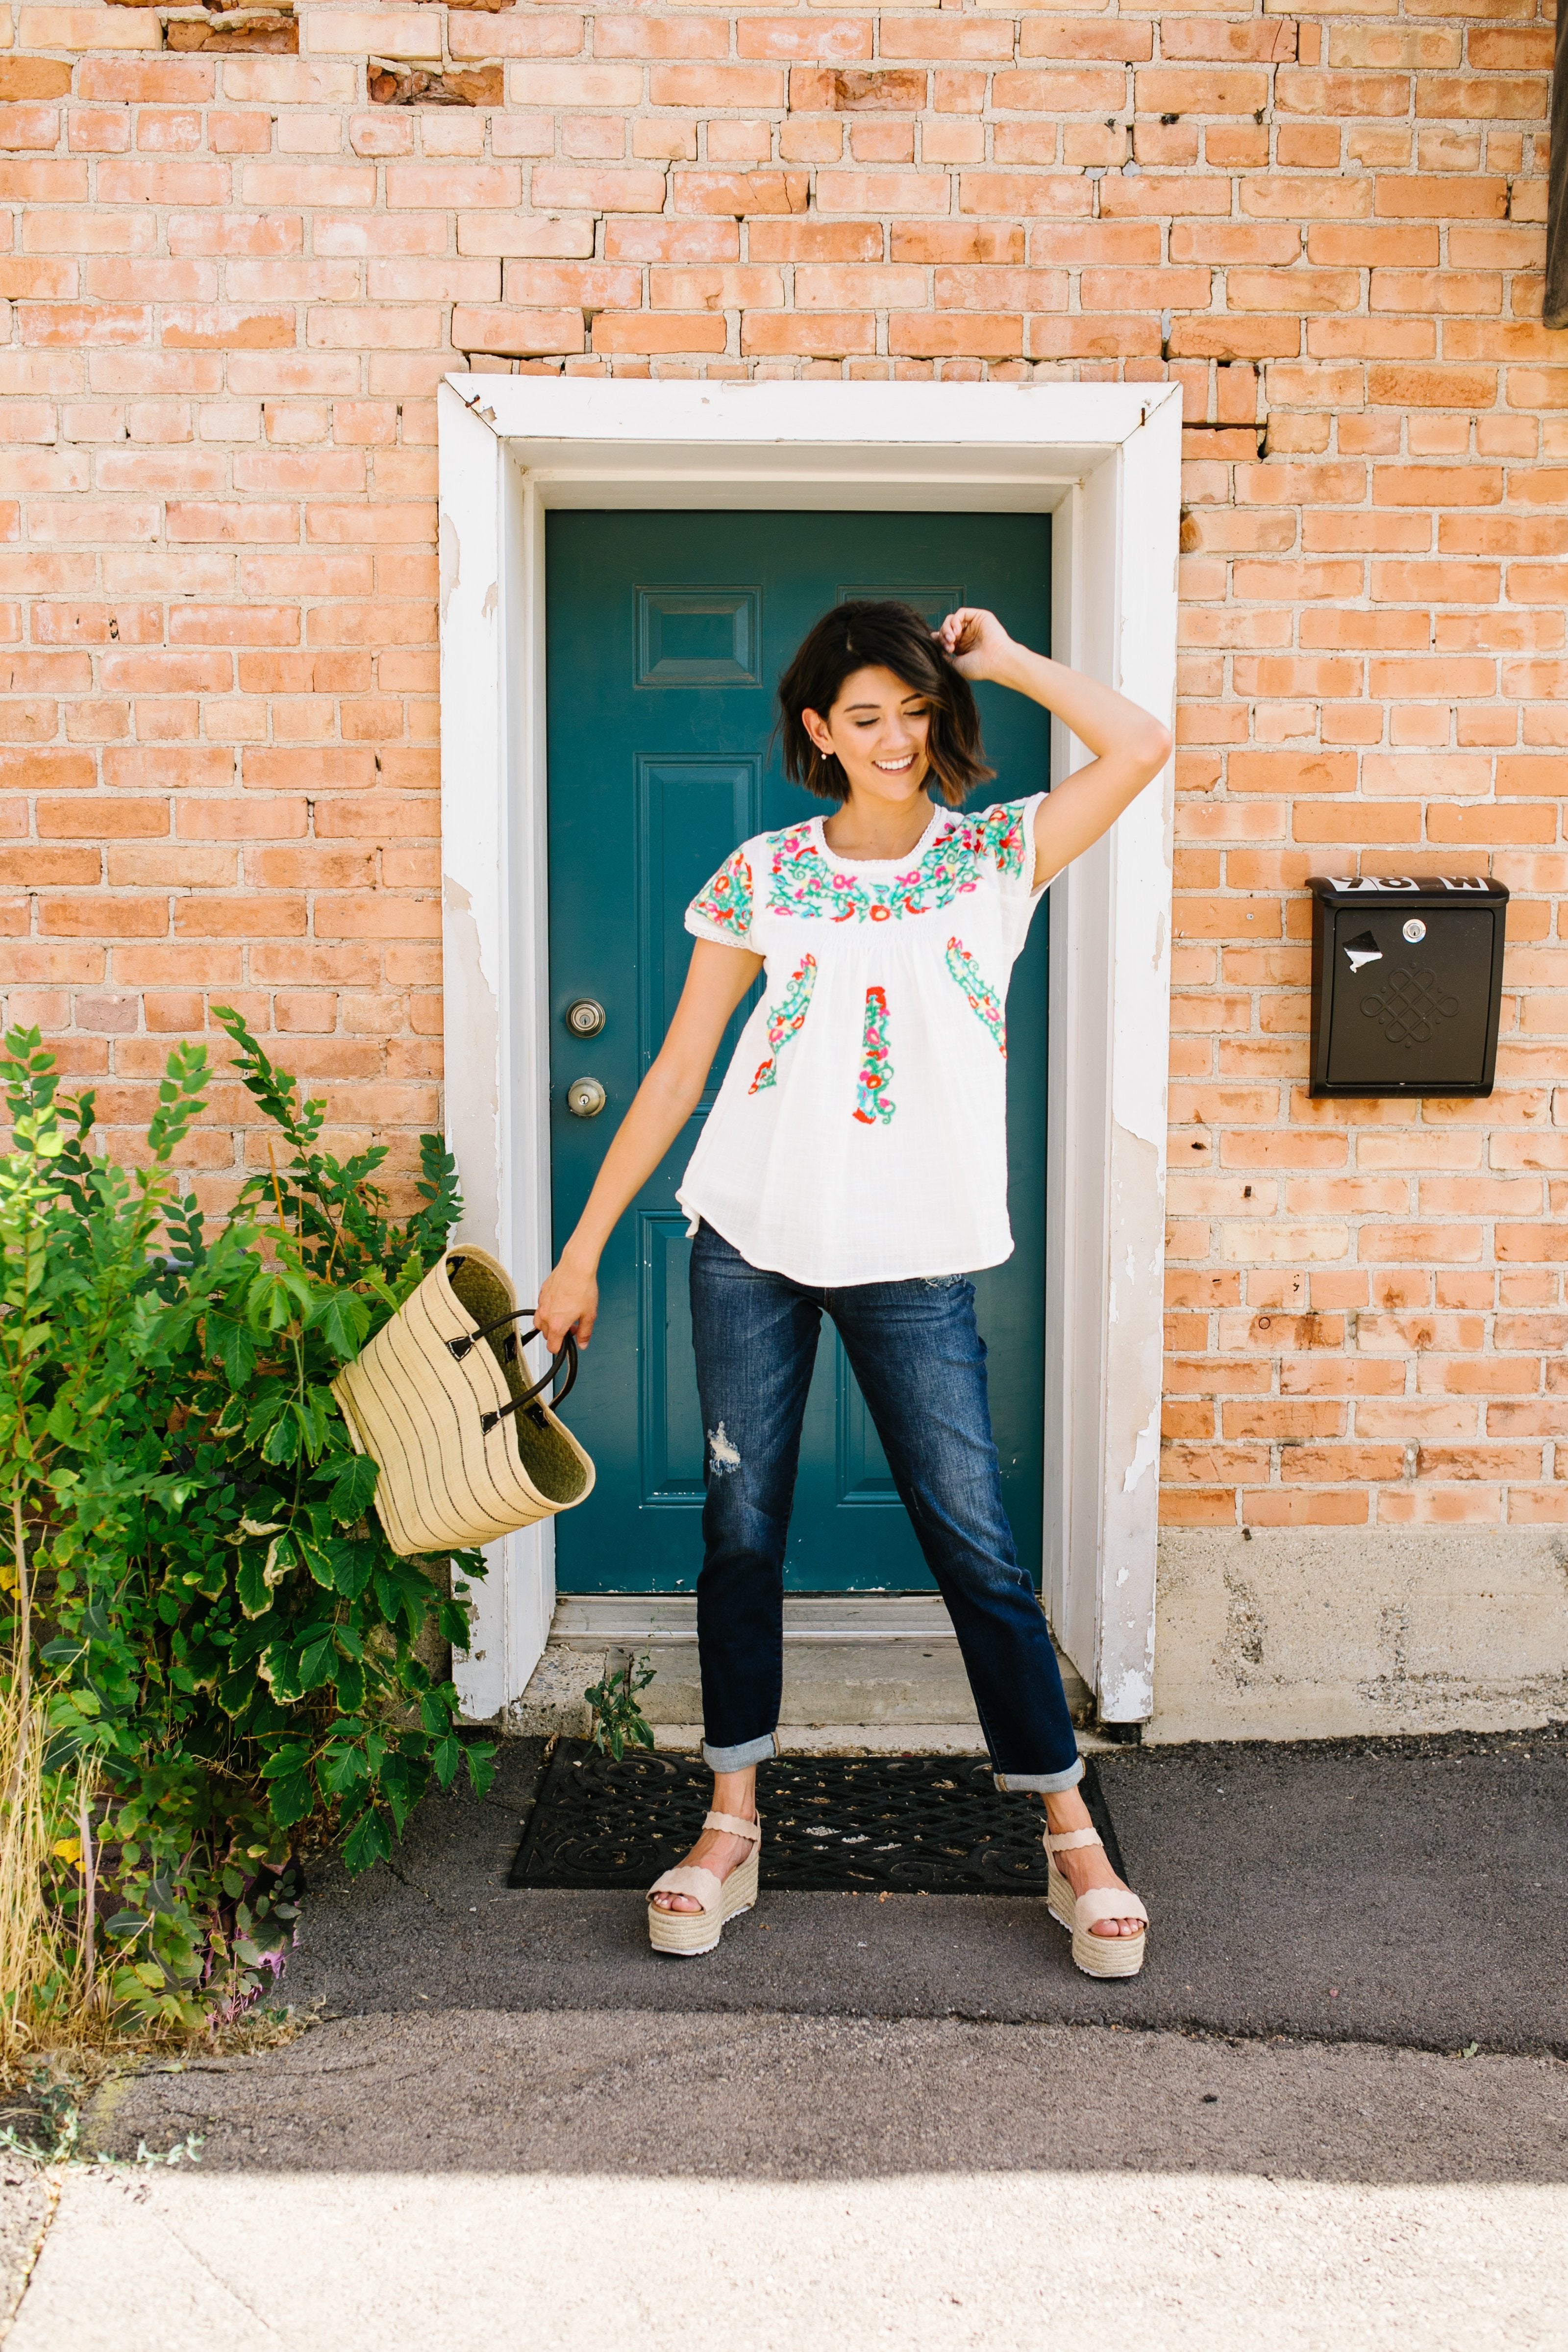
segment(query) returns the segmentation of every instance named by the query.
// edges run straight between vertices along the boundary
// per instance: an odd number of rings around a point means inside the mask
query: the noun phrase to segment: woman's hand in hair
[[[949,614],[933,634],[957,672],[971,682],[998,678],[1009,657],[1019,650],[995,614],[986,609],[964,607]]]
[[[1099,838],[1164,767],[1173,748],[1171,735],[1163,723],[1123,695],[1013,641],[993,614],[981,609],[963,608],[948,615],[934,635],[955,667],[969,681],[987,679],[1019,692],[1049,709],[1094,757],[1068,772],[1040,803],[1035,817],[1036,883],[1040,887]]]

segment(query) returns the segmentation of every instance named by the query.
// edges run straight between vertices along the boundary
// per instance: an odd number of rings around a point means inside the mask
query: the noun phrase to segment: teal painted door
[[[960,603],[989,605],[1021,640],[1045,650],[1049,625],[1049,520],[1043,516],[560,511],[549,517],[547,544],[552,1213],[558,1249],[576,1222],[612,1130],[659,1046],[683,985],[691,945],[682,921],[689,898],[741,839],[823,809],[787,783],[770,747],[777,677],[821,612],[844,598],[895,593],[936,619]],[[702,1108],[614,1234],[601,1267],[601,1317],[567,1412],[598,1466],[594,1495],[556,1521],[558,1584],[563,1591],[689,1592],[700,1568],[704,1444],[690,1346],[686,1237],[674,1193],[754,996],[736,1014]],[[977,1283],[1007,1501],[1022,1559],[1040,1560],[1047,914],[1042,908],[1013,977],[1009,1006],[1009,1145],[1014,1257]],[[825,1325],[807,1418],[786,1572],[790,1590],[811,1592],[929,1590],[929,1578],[841,1348]],[[973,805],[1037,791],[1048,779],[1048,715],[1021,698],[988,686],[978,689],[988,755],[998,774]],[[577,1076],[598,1078],[609,1098],[597,1118],[571,1116],[566,1092]],[[567,1007],[585,996],[606,1008],[603,1030],[583,1041],[566,1029]]]

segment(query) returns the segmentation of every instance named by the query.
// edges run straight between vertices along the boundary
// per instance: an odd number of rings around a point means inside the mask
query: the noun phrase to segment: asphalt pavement
[[[560,2008],[973,2018],[1369,2041],[1413,2048],[1568,2054],[1568,1734],[1552,1731],[1522,1736],[1119,1750],[1097,1761],[1128,1873],[1153,1914],[1147,1965],[1138,1979],[1104,1984],[1072,1968],[1066,1937],[1037,1898],[768,1893],[765,1846],[760,1905],[701,1960],[654,1959],[648,1950],[641,1893],[508,1890],[504,1883],[538,1776],[536,1754],[519,1743],[483,1805],[460,1793],[425,1806],[393,1864],[352,1882],[329,1860],[314,1867],[301,1943],[287,1977],[290,1998],[343,2014],[424,2007],[528,2011]]]

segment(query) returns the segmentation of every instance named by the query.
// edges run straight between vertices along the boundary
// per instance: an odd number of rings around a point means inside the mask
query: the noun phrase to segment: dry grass
[[[90,1818],[95,1774],[89,1759],[52,1799],[44,1771],[47,1729],[44,1708],[36,1695],[13,1675],[0,1701],[0,2076],[11,2079],[26,2062],[63,2041],[81,2048],[104,2042],[110,2016],[93,1931],[94,1854]],[[79,1895],[76,1919],[67,1917],[52,1894],[63,1863],[75,1870]]]
[[[317,2011],[253,2011],[228,2024],[213,2026],[198,2034],[173,2035],[165,2028],[153,2032],[132,2025],[117,2033],[98,2033],[90,2042],[62,2034],[35,2044],[19,2067],[0,2075],[0,2121],[14,2124],[22,2141],[48,2137],[46,2111],[63,2095],[68,2108],[85,2116],[97,2094],[116,2081],[146,2073],[180,2073],[211,2059],[232,2060],[257,2056],[297,2041],[323,2020]]]
[[[93,1931],[95,1855],[91,1821],[95,1778],[90,1759],[52,1804],[43,1769],[46,1738],[44,1710],[36,1695],[18,1691],[14,1679],[0,1698],[0,2091],[68,2083],[84,2098],[110,2075],[158,2057],[252,2054],[289,2042],[317,2021],[314,2016],[259,2004],[226,2022],[214,2020],[197,2032],[151,2024],[114,2007]],[[51,1895],[63,1862],[72,1870],[80,1896],[75,1918],[66,1916]]]

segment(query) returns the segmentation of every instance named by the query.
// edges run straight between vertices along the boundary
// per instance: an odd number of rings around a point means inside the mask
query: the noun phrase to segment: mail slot
[[[1313,877],[1312,1096],[1489,1095],[1494,1085],[1508,890],[1502,884],[1478,876]]]

